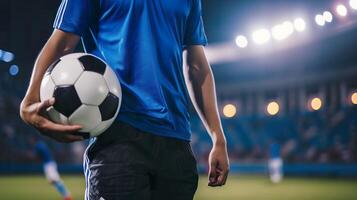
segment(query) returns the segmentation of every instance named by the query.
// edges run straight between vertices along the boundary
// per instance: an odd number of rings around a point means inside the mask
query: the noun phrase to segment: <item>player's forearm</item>
[[[46,71],[51,64],[60,57],[73,51],[77,44],[79,39],[79,37],[72,34],[70,35],[61,31],[56,30],[52,35],[43,48],[37,58],[34,66],[29,86],[25,97],[23,102],[30,103],[39,101],[39,94],[41,81]]]
[[[226,143],[225,137],[222,128],[217,106],[216,94],[215,87],[214,78],[209,64],[206,58],[202,47],[196,47],[187,50],[187,60],[186,81],[191,99],[200,117],[204,124],[212,139],[215,144],[220,144],[225,145]]]

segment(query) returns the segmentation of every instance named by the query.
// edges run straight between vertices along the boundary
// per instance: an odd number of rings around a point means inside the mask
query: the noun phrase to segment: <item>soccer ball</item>
[[[41,83],[40,94],[41,101],[55,97],[55,104],[47,109],[47,114],[52,121],[62,124],[81,125],[82,129],[77,134],[86,138],[98,136],[106,130],[113,122],[118,114],[121,103],[122,95],[120,84],[114,71],[102,60],[94,55],[83,53],[73,53],[62,57],[55,62],[50,66],[45,74]]]

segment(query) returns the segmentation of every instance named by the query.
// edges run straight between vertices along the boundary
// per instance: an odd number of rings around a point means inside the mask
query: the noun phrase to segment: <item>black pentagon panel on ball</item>
[[[50,65],[46,71],[46,74],[51,74],[51,73],[56,66],[56,65],[62,60],[58,59]]]
[[[99,106],[100,114],[101,112],[102,121],[105,121],[110,119],[113,118],[117,110],[119,102],[119,98],[113,94],[112,93],[108,93],[107,97],[104,100]]]
[[[78,108],[82,105],[82,104],[78,95],[73,85],[69,86],[60,86],[55,89],[53,96],[55,99],[54,108],[59,112],[68,117]]]
[[[82,64],[84,68],[85,71],[90,71],[99,73],[103,75],[105,71],[106,67],[106,64],[99,59],[91,55],[84,55],[79,58],[79,60]]]

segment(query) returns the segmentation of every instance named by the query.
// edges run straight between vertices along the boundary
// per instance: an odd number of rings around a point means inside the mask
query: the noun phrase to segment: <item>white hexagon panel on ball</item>
[[[107,95],[109,91],[106,83],[102,75],[98,73],[89,71],[84,71],[82,75],[80,77],[75,84],[75,86],[77,93],[80,98],[81,102],[85,104],[99,106],[97,105],[101,104]]]
[[[92,130],[90,131],[90,135],[91,137],[95,137],[99,135],[108,129],[114,121],[115,119],[116,118],[112,118],[112,119],[100,122],[99,125]]]
[[[55,85],[50,75],[48,74],[46,74],[42,80],[40,90],[40,100],[43,101],[44,101],[53,97],[53,93],[55,89]]]
[[[82,132],[89,132],[93,129],[98,126],[101,121],[101,114],[98,107],[96,106],[85,105],[81,105],[69,118],[69,124],[76,125],[81,125],[82,127],[83,128],[79,131]]]
[[[78,60],[73,58],[67,59],[63,56],[60,61],[56,64],[51,72],[51,76],[56,86],[57,85],[73,85],[79,77],[83,71],[83,68],[81,64]]]
[[[120,84],[118,79],[115,73],[111,68],[112,67],[107,66],[104,74],[104,78],[108,86],[109,91],[117,96],[121,101],[121,95],[122,93]]]

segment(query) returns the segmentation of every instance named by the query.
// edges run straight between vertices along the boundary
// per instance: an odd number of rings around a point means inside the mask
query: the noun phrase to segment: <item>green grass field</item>
[[[206,186],[207,177],[201,177],[199,186],[195,200],[311,200],[357,200],[357,180],[332,179],[302,178],[286,178],[281,184],[271,184],[265,177],[255,176],[231,176],[229,181],[226,186],[218,188],[210,188]],[[46,181],[44,177],[40,176],[0,176],[0,200],[26,200],[30,199],[43,200],[59,200],[61,199],[54,189]],[[64,176],[63,178],[76,200],[83,200],[84,180],[82,176]]]

